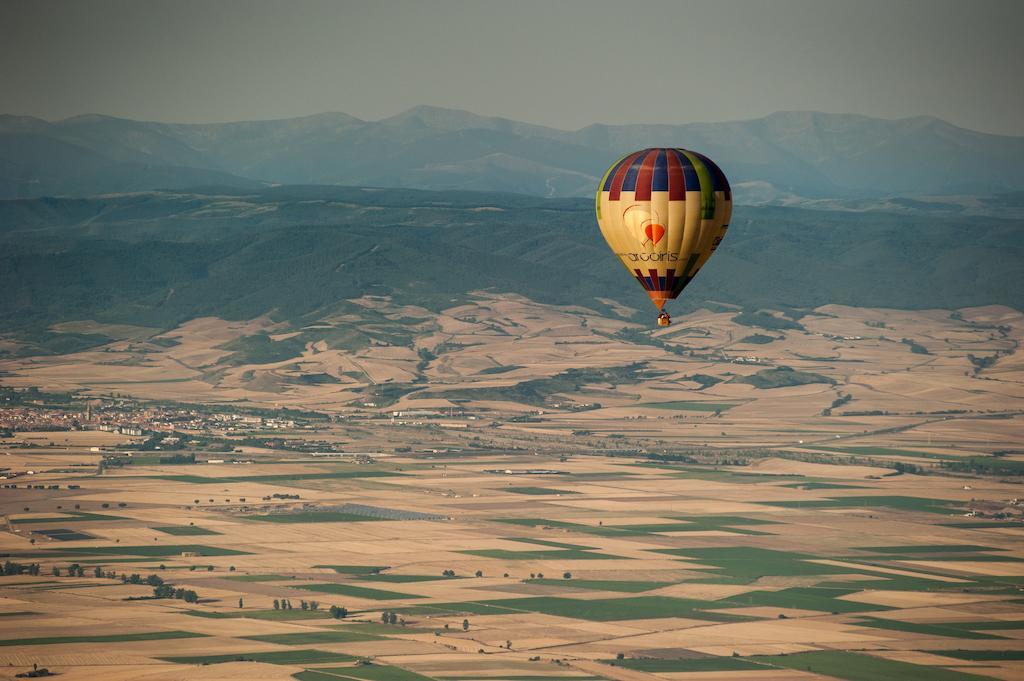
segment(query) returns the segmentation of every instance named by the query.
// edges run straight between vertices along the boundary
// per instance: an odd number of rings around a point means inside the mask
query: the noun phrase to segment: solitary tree
[[[238,603],[238,607],[241,608],[239,609],[244,608],[244,602],[242,597],[240,597]]]

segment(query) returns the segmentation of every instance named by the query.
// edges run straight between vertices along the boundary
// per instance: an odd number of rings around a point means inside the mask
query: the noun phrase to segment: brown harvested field
[[[916,312],[825,306],[799,319],[804,330],[751,328],[734,322],[734,312],[699,311],[654,334],[655,344],[637,344],[620,333],[632,325],[585,310],[483,295],[440,314],[363,300],[390,320],[411,320],[410,345],[296,346],[294,357],[267,359],[230,345],[239,338],[268,333],[272,343],[294,342],[298,331],[264,318],[239,323],[204,317],[168,332],[77,323],[63,333],[105,332],[117,341],[73,355],[0,360],[0,385],[17,402],[0,409],[14,431],[1,439],[0,546],[10,574],[0,576],[0,679],[41,664],[70,679],[363,679],[367,681],[561,679],[824,679],[799,663],[802,654],[850,654],[865,665],[903,662],[906,679],[1020,678],[1024,641],[1024,514],[1019,481],[1024,459],[1024,365],[1016,349],[1024,332],[1024,315],[1004,307]],[[168,584],[198,599],[158,598],[148,581]],[[334,329],[360,321],[353,313],[317,322]],[[978,369],[968,357],[996,356]],[[348,609],[344,619],[330,616],[331,605]]]

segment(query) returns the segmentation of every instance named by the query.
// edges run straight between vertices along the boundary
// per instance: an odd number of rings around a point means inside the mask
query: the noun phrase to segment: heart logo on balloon
[[[654,249],[666,235],[666,228],[661,224],[660,218],[656,211],[652,211],[650,204],[633,204],[626,209],[623,214],[623,224],[635,237],[640,243],[644,249]]]
[[[645,225],[644,234],[650,239],[654,245],[657,245],[664,235],[666,230],[662,225],[652,223]]]

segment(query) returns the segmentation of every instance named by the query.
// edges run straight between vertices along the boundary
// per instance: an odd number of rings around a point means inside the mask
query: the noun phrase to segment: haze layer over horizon
[[[866,1],[855,4],[816,0],[698,3],[652,1],[630,6],[608,2],[442,2],[427,4],[402,1],[373,3],[323,2],[130,2],[111,0],[100,2],[6,2],[0,9],[0,82],[5,112],[54,120],[91,112],[135,119],[186,123],[288,118],[336,110],[374,121],[423,103],[572,130],[594,123],[676,123],[750,119],[789,109],[900,118],[930,114],[971,130],[1024,136],[1024,91],[1014,85],[1024,49],[1017,36],[1024,25],[1024,4],[993,0],[968,5],[947,0]]]

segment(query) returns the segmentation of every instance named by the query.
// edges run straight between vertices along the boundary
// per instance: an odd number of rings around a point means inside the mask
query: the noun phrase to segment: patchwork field
[[[101,329],[121,338],[73,355],[10,357],[1,361],[0,522],[0,678],[13,678],[36,664],[69,679],[299,679],[303,681],[539,681],[543,679],[1024,679],[1024,469],[1024,369],[1018,351],[1024,317],[1007,307],[915,312],[826,307],[790,317],[781,312],[699,311],[655,332],[586,310],[480,295],[475,302],[437,313],[375,300],[354,301],[374,310],[373,343],[305,342],[305,333],[263,318],[242,323],[200,318],[162,335],[139,327]],[[336,330],[362,319],[356,313],[317,323]],[[68,332],[99,332],[83,321]]]
[[[10,678],[35,663],[75,679],[419,679],[712,679],[836,677],[846,679],[1015,679],[1024,674],[1024,524],[962,517],[971,497],[1009,504],[1019,486],[993,478],[965,479],[938,475],[885,475],[884,469],[764,458],[755,476],[745,466],[660,463],[636,457],[501,453],[401,455],[366,464],[311,460],[285,452],[259,455],[242,476],[221,466],[172,467],[140,465],[99,475],[36,471],[31,485],[2,490],[7,531],[0,537],[9,575],[0,578],[0,664]],[[343,504],[429,514],[434,520],[392,520],[325,510]],[[197,595],[194,600],[153,597],[160,583]],[[516,479],[484,472],[499,465],[512,470],[545,469]],[[28,466],[34,454],[12,448],[8,466]],[[241,496],[296,495],[300,498],[238,504]]]

